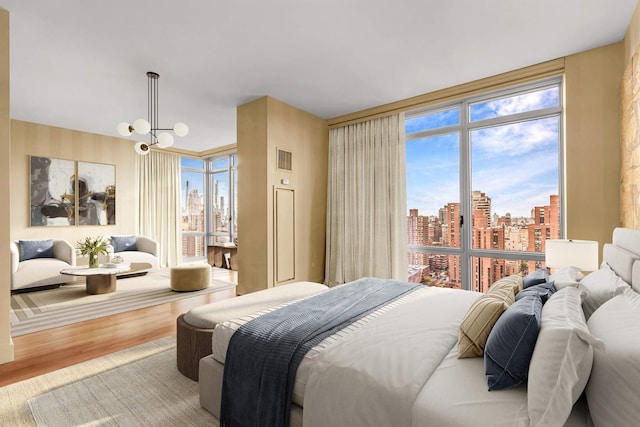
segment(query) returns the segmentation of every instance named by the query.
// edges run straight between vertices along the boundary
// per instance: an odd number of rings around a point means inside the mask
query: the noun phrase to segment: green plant
[[[82,241],[77,241],[77,249],[81,255],[85,256],[89,255],[89,268],[95,268],[99,266],[98,257],[99,254],[108,254],[108,243],[101,235],[95,238],[87,237]]]

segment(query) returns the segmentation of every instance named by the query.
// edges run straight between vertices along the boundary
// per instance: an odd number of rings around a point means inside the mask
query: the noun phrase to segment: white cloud
[[[558,118],[554,117],[488,128],[472,131],[471,143],[473,151],[483,153],[494,156],[518,156],[541,148],[558,144]]]

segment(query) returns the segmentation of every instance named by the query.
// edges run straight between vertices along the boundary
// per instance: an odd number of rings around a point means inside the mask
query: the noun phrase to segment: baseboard
[[[10,362],[14,360],[14,345],[12,340],[9,336],[9,343],[5,344],[0,344],[0,364],[6,363]]]

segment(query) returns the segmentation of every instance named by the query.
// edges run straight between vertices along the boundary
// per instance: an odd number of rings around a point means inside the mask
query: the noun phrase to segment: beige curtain
[[[180,155],[152,150],[147,156],[136,156],[137,180],[136,184],[138,193],[136,210],[138,219],[136,233],[156,240],[159,244],[159,263],[162,268],[179,264],[181,255],[180,170]]]
[[[351,281],[366,276],[407,280],[408,257],[407,249],[406,202],[406,159],[404,129],[404,116],[400,114],[329,130],[329,161],[328,202],[325,283],[331,286]]]

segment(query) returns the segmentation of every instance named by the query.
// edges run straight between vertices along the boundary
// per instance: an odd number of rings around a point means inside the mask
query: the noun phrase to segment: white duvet
[[[366,426],[420,427],[425,426],[528,426],[525,385],[509,390],[488,393],[482,358],[457,359],[457,341],[459,325],[469,307],[480,294],[473,292],[425,287],[414,292],[364,318],[342,331],[331,336],[309,351],[297,370],[292,402],[303,407],[303,423],[304,427],[347,426],[351,427]],[[242,325],[265,311],[217,325],[213,335],[213,357],[223,364],[231,334]],[[587,412],[583,404],[576,405],[567,425],[587,426]]]
[[[308,426],[411,426],[412,407],[420,391],[429,378],[456,343],[460,321],[478,294],[433,288],[419,289],[419,294],[398,307],[360,326],[357,331],[335,341],[319,354],[310,370],[304,395],[303,425]]]

